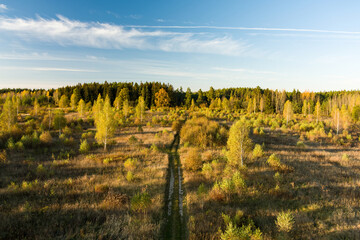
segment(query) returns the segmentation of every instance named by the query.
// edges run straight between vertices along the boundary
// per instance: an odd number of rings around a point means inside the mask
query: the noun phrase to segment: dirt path
[[[162,236],[163,239],[187,239],[186,228],[186,224],[184,215],[183,200],[182,175],[182,171],[181,167],[180,158],[177,151],[179,146],[180,139],[179,134],[176,134],[172,143],[169,149],[169,160],[168,177],[165,198],[166,205],[165,206],[165,213],[166,219],[163,227]]]

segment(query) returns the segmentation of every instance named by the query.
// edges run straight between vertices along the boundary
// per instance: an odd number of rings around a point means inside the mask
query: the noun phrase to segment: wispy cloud
[[[16,67],[10,66],[8,67],[0,67],[0,69],[5,70],[17,70],[36,71],[48,71],[53,72],[51,71],[64,72],[87,72],[91,73],[98,72],[100,71],[88,69],[80,69],[66,68],[62,68],[44,67]]]
[[[275,72],[269,71],[262,71],[250,69],[240,68],[230,68],[218,67],[214,67],[213,69],[218,71],[229,72],[244,72],[258,74],[280,74]]]
[[[0,4],[0,12],[2,12],[8,9],[6,5],[4,4]]]
[[[144,28],[165,29],[208,29],[229,30],[233,30],[254,31],[268,31],[289,32],[302,32],[323,33],[344,34],[353,34],[360,35],[360,32],[356,31],[341,31],[335,30],[313,29],[291,28],[275,28],[253,27],[240,27],[218,26],[181,26],[177,25],[167,26],[155,25],[157,26],[145,25],[128,25],[128,27],[137,28]]]
[[[0,17],[0,32],[12,32],[27,39],[32,38],[42,40],[40,41],[54,42],[64,46],[73,45],[97,48],[120,49],[160,50],[170,52],[190,52],[207,53],[229,55],[238,55],[243,53],[249,46],[243,42],[238,40],[234,40],[229,36],[210,34],[186,32],[166,31],[156,29],[147,31],[130,27],[105,23],[91,22],[83,22],[69,19],[59,15],[57,19],[46,19],[39,17],[35,19],[21,18],[10,18]]]

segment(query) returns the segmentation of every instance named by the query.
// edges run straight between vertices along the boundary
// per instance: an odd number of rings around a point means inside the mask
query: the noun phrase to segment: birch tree
[[[16,109],[12,100],[10,96],[9,95],[6,99],[4,104],[3,105],[1,116],[0,115],[2,129],[3,129],[6,131],[10,131],[12,127],[13,123],[14,125],[16,121]]]
[[[104,104],[101,108],[100,112],[98,112],[95,118],[95,124],[97,132],[96,133],[95,137],[98,142],[104,144],[104,150],[106,150],[108,141],[114,134],[117,124],[115,120],[115,112],[111,105],[109,97],[107,96],[105,100]],[[101,101],[100,103],[98,102],[97,104],[101,104]]]
[[[292,118],[293,114],[292,103],[288,100],[287,100],[284,106],[283,115],[286,120],[286,124],[288,124],[288,123]]]
[[[244,160],[245,156],[250,149],[251,144],[251,140],[249,137],[249,128],[245,120],[242,119],[233,124],[231,128],[230,127],[229,137],[227,142],[227,146],[228,150],[227,153],[228,163],[231,165],[235,166],[239,164],[242,166],[244,165]]]
[[[136,115],[140,120],[140,122],[142,122],[145,114],[145,110],[146,108],[144,99],[141,95],[138,100],[138,103],[135,110],[136,110]]]

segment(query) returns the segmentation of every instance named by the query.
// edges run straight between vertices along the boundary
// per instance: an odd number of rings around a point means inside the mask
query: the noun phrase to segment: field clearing
[[[360,152],[358,144],[351,148],[330,144],[320,144],[310,141],[304,141],[305,146],[296,146],[300,136],[291,132],[275,131],[264,129],[265,135],[250,135],[255,143],[264,144],[264,156],[258,159],[248,161],[246,169],[242,171],[247,187],[242,192],[231,194],[228,199],[217,199],[211,195],[211,190],[214,184],[233,172],[233,169],[227,169],[223,160],[223,150],[219,148],[206,148],[202,150],[202,159],[204,164],[209,163],[213,165],[212,160],[217,159],[217,170],[214,166],[212,176],[207,178],[203,171],[184,171],[184,179],[187,196],[187,202],[189,218],[188,227],[190,231],[190,239],[208,239],[219,238],[225,226],[222,213],[234,217],[238,216],[238,224],[247,224],[250,218],[257,227],[261,229],[264,239],[274,239],[280,236],[276,226],[276,217],[280,212],[290,210],[294,217],[294,226],[292,230],[286,237],[292,239],[360,239],[360,221],[359,217],[360,211]],[[291,171],[280,172],[276,179],[275,175],[276,171],[265,162],[271,154],[276,154],[283,163],[291,168]],[[183,147],[180,151],[183,163],[184,163],[188,149]],[[199,194],[200,184],[204,184],[206,194]]]
[[[92,150],[87,154],[78,154],[72,150],[77,149],[79,145],[75,143],[71,146],[58,144],[47,147],[8,153],[7,162],[1,166],[0,171],[0,223],[0,239],[97,239],[101,238],[110,239],[126,238],[139,239],[157,239],[160,235],[160,226],[163,220],[163,211],[166,176],[168,164],[167,154],[155,149],[149,149],[154,144],[160,148],[170,143],[173,138],[169,128],[155,127],[144,127],[140,133],[136,127],[127,127],[116,133],[110,146],[109,151],[105,152],[100,148]],[[135,194],[145,192],[150,195],[151,201],[150,207],[145,212],[138,212],[131,208],[131,199]],[[124,164],[129,158],[136,159],[135,163],[128,165]],[[132,135],[138,140],[134,144],[128,140]],[[73,139],[79,139],[78,134],[72,133]],[[94,129],[88,128],[86,132],[90,132]],[[132,176],[128,177],[130,170]]]

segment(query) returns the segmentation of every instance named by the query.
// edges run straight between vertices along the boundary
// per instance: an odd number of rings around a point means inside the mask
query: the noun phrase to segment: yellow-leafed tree
[[[117,123],[115,120],[115,112],[113,108],[111,106],[109,97],[107,96],[105,100],[104,105],[100,108],[99,106],[99,112],[96,113],[98,114],[94,114],[95,124],[97,132],[96,133],[95,137],[98,142],[104,144],[104,150],[106,150],[107,146],[108,140],[113,136],[116,129]],[[96,103],[101,105],[102,100]]]
[[[168,94],[164,88],[162,88],[156,93],[155,94],[155,101],[156,107],[160,108],[163,107],[168,107],[170,104],[170,98]]]
[[[292,120],[293,114],[293,110],[291,101],[287,100],[284,106],[283,115],[286,120],[286,124],[288,124],[288,122]]]
[[[228,149],[227,153],[228,163],[231,165],[235,166],[239,164],[242,166],[244,165],[244,159],[247,153],[251,150],[251,146],[252,142],[250,138],[249,137],[249,128],[245,120],[243,119],[242,119],[233,124],[231,128],[230,127],[229,137],[227,143],[227,147]]]

